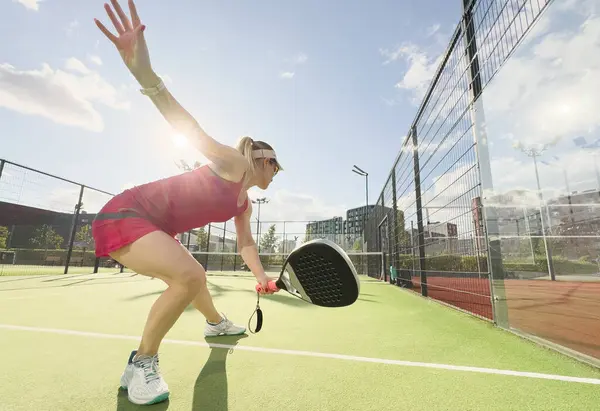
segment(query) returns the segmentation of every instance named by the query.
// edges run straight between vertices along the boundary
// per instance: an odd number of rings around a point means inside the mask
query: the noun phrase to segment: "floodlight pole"
[[[360,176],[366,177],[365,178],[365,187],[366,205],[365,212],[363,215],[363,245],[366,234],[366,227],[368,218],[369,210],[368,205],[369,207],[368,192],[368,173],[363,170],[354,164],[353,167],[352,171]]]
[[[544,144],[541,148],[525,147],[520,142],[516,142],[513,147],[521,151],[526,155],[533,159],[534,166],[537,186],[538,197],[540,204],[540,219],[542,235],[546,254],[548,269],[550,280],[555,281],[556,279],[553,264],[553,260],[550,246],[546,237],[547,235],[547,230],[544,217],[544,212],[543,208],[545,207],[548,220],[548,225],[551,226],[550,217],[547,204],[545,204],[542,193],[542,189],[540,183],[537,162],[537,158],[542,155],[542,153],[546,151],[549,146],[554,144]]]
[[[257,226],[256,242],[258,249],[259,253],[260,251],[259,239],[260,231],[260,216],[261,204],[267,203],[270,201],[265,197],[261,198],[259,198],[255,200],[251,200],[253,204],[258,204]]]

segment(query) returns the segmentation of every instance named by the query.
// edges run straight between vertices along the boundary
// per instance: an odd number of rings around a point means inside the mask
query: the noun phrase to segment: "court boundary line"
[[[248,346],[201,342],[188,340],[164,339],[163,343],[170,344],[211,348],[224,348],[224,349],[285,355],[312,357],[381,364],[453,371],[472,372],[476,373],[502,375],[507,376],[589,384],[600,385],[600,379],[595,378],[579,377],[531,372],[468,366],[398,360],[319,352]],[[129,335],[101,333],[62,329],[0,324],[0,329],[4,330],[38,332],[62,335],[69,335],[102,339],[114,339],[139,341],[141,337]]]

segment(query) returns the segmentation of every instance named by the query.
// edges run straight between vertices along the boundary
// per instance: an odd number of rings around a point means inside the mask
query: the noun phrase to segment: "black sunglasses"
[[[278,163],[276,159],[269,159],[269,161],[268,161],[270,165],[274,165],[275,166],[275,170],[274,174],[277,174],[280,168]]]

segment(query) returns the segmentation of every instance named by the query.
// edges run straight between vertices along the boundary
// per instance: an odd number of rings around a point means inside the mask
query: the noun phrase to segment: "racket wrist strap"
[[[263,321],[263,316],[262,311],[260,307],[260,294],[261,293],[257,292],[257,301],[255,310],[251,316],[248,323],[248,329],[252,334],[256,334],[257,333],[261,330]],[[251,326],[251,321],[256,313],[257,319],[256,327],[254,331],[253,330]]]

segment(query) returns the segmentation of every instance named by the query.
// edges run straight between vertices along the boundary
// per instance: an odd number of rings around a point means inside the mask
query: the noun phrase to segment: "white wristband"
[[[159,84],[153,87],[144,89],[140,89],[140,91],[143,95],[150,96],[154,96],[158,94],[164,90],[165,89],[165,85],[162,79],[158,78],[160,79]]]

